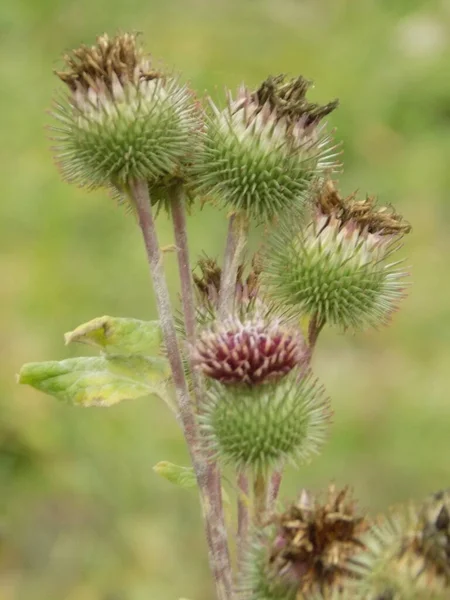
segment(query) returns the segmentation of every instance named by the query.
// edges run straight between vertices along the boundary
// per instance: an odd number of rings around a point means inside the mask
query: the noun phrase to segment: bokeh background
[[[105,31],[140,30],[147,50],[181,71],[199,93],[210,90],[217,99],[243,81],[253,87],[270,73],[304,74],[317,82],[311,97],[322,102],[339,96],[342,106],[330,119],[344,148],[345,171],[341,178],[342,190],[377,193],[383,203],[393,203],[414,225],[403,249],[413,272],[411,294],[389,329],[352,336],[328,330],[321,336],[314,367],[332,397],[335,414],[330,440],[319,460],[297,472],[288,471],[282,494],[292,496],[304,485],[318,491],[331,481],[352,486],[363,508],[371,513],[450,484],[450,265],[450,0],[1,0],[0,11],[0,597],[4,600],[211,600],[211,589],[196,493],[173,487],[153,474],[152,465],[161,460],[188,463],[183,441],[164,406],[146,399],[108,409],[73,409],[30,389],[17,387],[14,376],[23,362],[72,356],[78,349],[64,348],[62,333],[100,314],[149,318],[156,316],[142,245],[132,217],[102,193],[88,194],[61,182],[54,167],[43,127],[53,91],[59,85],[51,70],[60,66],[59,55]],[[210,208],[195,213],[189,224],[194,257],[203,250],[220,257],[224,236],[224,215]],[[162,215],[159,222],[162,243],[171,243],[170,226]],[[174,256],[165,259],[176,299]]]

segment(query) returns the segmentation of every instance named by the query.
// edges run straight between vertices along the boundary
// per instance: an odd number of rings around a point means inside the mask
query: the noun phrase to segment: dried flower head
[[[193,352],[193,361],[204,374],[224,384],[243,384],[256,385],[273,381],[285,376],[296,367],[303,364],[307,361],[307,350],[302,336],[299,330],[295,330],[284,327],[277,321],[266,323],[262,320],[249,321],[242,323],[236,319],[224,323],[220,323],[200,333]]]
[[[300,312],[317,316],[320,320],[345,328],[352,327],[358,329],[387,323],[405,295],[406,285],[403,281],[407,274],[399,265],[401,261],[393,262],[388,260],[399,247],[401,236],[410,229],[397,214],[375,207],[372,198],[361,203],[349,198],[344,202],[328,187],[318,200],[319,209],[307,227],[288,223],[275,235],[267,256],[267,272],[266,281],[272,295],[281,303],[297,307]]]
[[[135,35],[124,34],[111,38],[104,34],[97,39],[97,43],[92,47],[82,46],[63,57],[68,69],[56,73],[68,88],[68,94],[62,94],[56,103],[53,115],[60,123],[52,129],[56,132],[56,157],[66,178],[82,185],[115,187],[123,191],[132,179],[143,179],[152,184],[160,180],[181,177],[186,162],[192,160],[201,127],[198,105],[187,87],[179,85],[176,79],[154,68],[138,46]]]
[[[245,211],[249,216],[265,222],[286,209],[302,208],[305,202],[305,190],[317,174],[334,166],[334,160],[329,136],[325,135],[321,119],[337,106],[336,101],[322,107],[306,102],[305,94],[310,84],[301,77],[285,82],[284,77],[269,77],[254,93],[242,87],[234,101],[229,93],[227,107],[221,112],[211,100],[212,114],[208,122],[204,150],[197,168],[199,192],[217,199],[226,206]]]
[[[328,496],[324,505],[303,491],[298,503],[294,505],[276,519],[278,530],[269,559],[270,568],[277,572],[281,577],[293,578],[297,580],[299,598],[312,591],[323,591],[327,589],[342,588],[351,573],[348,567],[348,560],[362,549],[361,535],[368,529],[368,521],[356,512],[356,504],[349,496],[347,487],[338,491],[333,485],[328,488]]]
[[[301,76],[286,81],[284,75],[269,76],[252,95],[252,98],[257,104],[261,108],[267,105],[274,111],[278,120],[285,119],[290,126],[294,127],[299,120],[304,119],[306,127],[318,123],[338,107],[339,101],[336,99],[322,106],[315,103],[310,103],[306,97],[307,92],[314,83]]]
[[[256,545],[250,561],[247,585],[252,591],[250,598],[308,599],[320,595],[327,599],[337,596],[354,576],[349,565],[350,560],[364,548],[361,538],[369,526],[366,518],[357,513],[355,503],[349,496],[348,487],[338,491],[334,486],[330,486],[324,504],[303,490],[298,501],[283,513],[272,518],[270,533],[263,535]],[[266,595],[259,593],[265,589]]]
[[[164,76],[152,68],[150,63],[136,43],[136,38],[134,34],[125,33],[111,38],[105,33],[97,38],[97,44],[91,47],[84,45],[64,56],[68,71],[56,71],[57,76],[74,92],[81,88],[87,93],[101,83],[113,94],[113,83],[116,77],[122,85],[126,85],[137,77],[139,79],[156,79]]]
[[[376,204],[376,198],[372,196],[366,196],[365,200],[358,201],[356,197],[356,192],[345,198],[341,197],[333,182],[329,180],[319,187],[315,203],[321,215],[335,216],[343,225],[350,222],[355,223],[361,231],[366,231],[371,234],[377,234],[383,236],[396,236],[406,234],[411,231],[411,227],[400,214],[396,213],[394,207],[378,207]]]
[[[210,387],[199,417],[203,435],[213,453],[224,463],[230,464],[237,468],[249,467],[256,471],[264,470],[271,466],[277,465],[280,461],[305,462],[318,452],[326,438],[330,416],[329,401],[325,399],[323,390],[310,375],[298,379],[298,369],[293,369],[290,374],[275,382],[269,382],[262,385],[224,385],[214,381]]]

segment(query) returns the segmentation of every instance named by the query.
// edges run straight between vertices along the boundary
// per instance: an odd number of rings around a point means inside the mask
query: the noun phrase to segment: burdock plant
[[[443,493],[416,510],[412,519],[372,523],[356,509],[347,489],[330,488],[324,498],[303,491],[298,500],[277,514],[277,497],[286,464],[301,465],[319,453],[327,437],[331,412],[328,396],[311,370],[311,361],[321,330],[326,326],[355,330],[387,324],[407,291],[406,272],[396,253],[410,226],[391,208],[379,207],[374,197],[340,196],[335,179],[338,153],[325,119],[337,106],[337,100],[320,106],[306,99],[311,82],[304,78],[268,77],[255,91],[242,86],[236,96],[228,92],[221,108],[208,98],[203,104],[177,75],[156,64],[141,50],[135,35],[100,36],[92,47],[82,46],[64,57],[65,67],[56,74],[64,86],[54,102],[52,136],[56,160],[65,179],[89,188],[104,188],[127,204],[142,234],[158,311],[158,321],[103,316],[79,326],[65,336],[66,343],[78,342],[98,347],[101,355],[23,365],[18,381],[82,407],[109,406],[124,400],[154,394],[166,402],[181,427],[193,464],[182,467],[163,460],[154,471],[182,487],[198,486],[216,599],[287,600],[298,598],[410,598],[426,589],[450,594],[449,497]],[[186,229],[186,213],[207,200],[225,209],[229,225],[222,264],[205,256],[191,265]],[[179,271],[182,313],[173,312],[154,217],[165,209],[172,219]],[[264,240],[254,257],[247,250],[248,231],[253,223],[264,229]],[[223,492],[237,501],[236,523],[223,512]]]

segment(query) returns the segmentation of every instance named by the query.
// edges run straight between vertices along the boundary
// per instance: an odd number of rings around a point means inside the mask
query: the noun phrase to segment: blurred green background
[[[60,66],[59,55],[105,31],[140,30],[147,50],[182,72],[200,94],[207,89],[220,99],[225,85],[234,88],[242,81],[253,87],[269,74],[300,73],[315,80],[312,98],[323,102],[339,96],[342,106],[330,119],[344,145],[345,172],[341,178],[342,190],[377,193],[382,203],[392,202],[413,224],[413,233],[406,239],[404,253],[412,267],[414,287],[390,329],[351,336],[327,330],[321,337],[314,366],[333,400],[335,415],[330,440],[321,457],[308,467],[288,473],[282,493],[293,496],[303,484],[317,491],[332,481],[351,484],[363,508],[372,512],[450,484],[450,290],[449,267],[450,245],[450,1],[425,0],[55,0],[2,0],[0,7],[0,306],[0,597],[4,600],[143,600],[212,599],[196,493],[175,488],[154,474],[151,467],[160,460],[187,463],[186,452],[178,431],[163,405],[145,399],[109,409],[74,410],[30,389],[16,387],[13,377],[23,362],[68,357],[79,349],[64,348],[62,334],[83,322],[104,314],[150,318],[156,315],[141,241],[131,216],[102,193],[88,194],[61,182],[54,167],[44,129],[45,114],[58,83],[51,70]],[[207,208],[194,214],[189,224],[194,256],[205,250],[217,257],[223,252],[224,215]],[[159,221],[162,243],[171,243],[170,226],[162,215]],[[174,256],[166,259],[176,297]]]

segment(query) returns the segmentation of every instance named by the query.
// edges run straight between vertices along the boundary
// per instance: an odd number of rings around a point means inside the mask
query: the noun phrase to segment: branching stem
[[[268,487],[267,510],[271,511],[274,509],[279,492],[282,480],[283,474],[283,466],[279,466],[271,475],[270,482]]]
[[[192,346],[195,342],[196,332],[196,321],[194,297],[187,235],[185,201],[185,194],[182,185],[178,185],[170,190],[170,201],[173,225],[181,287],[181,296],[187,343]],[[188,350],[188,357],[195,395],[198,407],[200,407],[203,388],[201,377],[197,370],[193,367]]]
[[[228,230],[220,285],[218,317],[223,320],[233,315],[234,309],[236,283],[239,266],[247,241],[248,225],[246,216],[242,213],[233,213],[229,218]],[[238,493],[237,508],[238,518],[237,541],[237,556],[238,572],[242,565],[248,541],[250,518],[250,510],[248,501],[249,485],[247,476],[242,471],[238,476]]]
[[[267,479],[266,475],[262,470],[258,470],[255,474],[253,487],[254,493],[254,520],[256,526],[260,526],[263,524],[267,509]]]
[[[158,242],[147,183],[141,180],[132,182],[130,186],[131,195],[137,214],[145,245],[163,335],[177,398],[180,419],[198,482],[208,544],[210,565],[215,581],[217,600],[232,600],[232,585],[231,568],[221,496],[220,481],[216,466],[208,461],[201,445],[195,416],[188,389],[177,339],[174,319],[162,261],[162,257]]]
[[[321,318],[315,313],[311,318],[308,329],[308,335],[309,357],[309,362],[310,362],[320,333],[325,325],[325,319]]]
[[[246,215],[242,213],[235,213],[230,216],[228,230],[224,259],[220,288],[219,301],[219,318],[224,319],[233,314],[235,290],[237,275],[243,252],[246,246],[248,230],[248,224]]]

